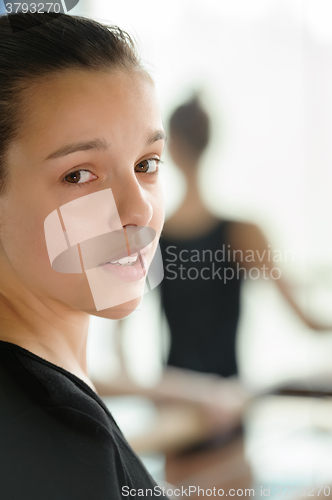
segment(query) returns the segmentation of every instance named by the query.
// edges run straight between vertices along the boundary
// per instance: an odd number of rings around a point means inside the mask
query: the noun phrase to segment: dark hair
[[[121,69],[139,68],[143,70],[137,55],[133,41],[126,32],[115,26],[106,26],[90,19],[62,14],[48,13],[20,13],[7,16],[0,16],[0,193],[4,192],[6,176],[5,161],[5,155],[10,143],[18,132],[19,120],[22,110],[24,91],[28,89],[30,85],[42,77],[57,72],[70,69],[102,70],[112,68]]]
[[[169,123],[170,133],[170,137],[179,136],[196,156],[200,156],[205,149],[209,141],[210,135],[210,123],[209,116],[203,108],[200,102],[199,97],[195,94],[189,101],[176,108],[172,114]]]

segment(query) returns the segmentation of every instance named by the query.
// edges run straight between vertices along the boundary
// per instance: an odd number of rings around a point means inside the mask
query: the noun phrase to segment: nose
[[[122,226],[130,225],[147,226],[152,218],[153,213],[153,209],[148,197],[148,193],[143,189],[134,175],[124,177],[112,186],[113,190],[113,194],[121,222]]]

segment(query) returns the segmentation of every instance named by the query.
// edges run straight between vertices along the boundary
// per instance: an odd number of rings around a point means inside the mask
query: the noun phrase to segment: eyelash
[[[82,183],[73,183],[66,181],[66,177],[74,173],[83,171],[91,173],[89,170],[85,169],[77,169],[79,170],[74,170],[68,173],[64,176],[62,180],[64,184],[68,186],[73,187],[73,186],[81,188],[97,179],[95,179]],[[154,175],[158,174],[159,166],[160,164],[164,163],[163,161],[157,158],[147,158],[138,163],[134,168],[135,168],[139,165],[145,161],[155,161],[157,164],[157,169],[153,172],[134,172],[138,174],[146,173],[150,175]]]

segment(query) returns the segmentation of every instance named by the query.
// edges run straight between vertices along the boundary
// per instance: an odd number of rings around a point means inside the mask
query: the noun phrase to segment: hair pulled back
[[[201,105],[200,100],[196,93],[191,99],[175,109],[170,118],[169,125],[171,138],[178,136],[196,156],[200,156],[204,151],[208,144],[210,136],[210,121],[208,115]]]
[[[10,143],[18,133],[20,121],[24,107],[24,92],[35,82],[42,77],[70,69],[82,69],[89,70],[142,68],[132,40],[126,32],[115,26],[106,26],[90,19],[62,14],[49,13],[19,13],[6,16],[0,16],[0,194],[4,192],[7,172],[5,162],[5,156]]]

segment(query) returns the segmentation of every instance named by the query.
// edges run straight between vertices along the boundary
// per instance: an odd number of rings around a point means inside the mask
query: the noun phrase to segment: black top
[[[145,489],[152,489],[153,493],[152,498],[160,497],[160,490],[149,475],[140,461],[129,446],[104,403],[84,382],[72,374],[14,344],[0,341],[0,500],[123,500],[128,494],[129,489],[136,489],[136,496],[150,497]]]
[[[240,300],[241,270],[232,259],[233,254],[227,239],[227,231],[230,221],[221,221],[214,229],[205,235],[191,239],[173,239],[162,236],[160,242],[163,259],[165,277],[161,284],[161,292],[162,304],[170,327],[171,345],[168,364],[174,366],[202,372],[218,374],[227,377],[237,373],[236,352],[236,333],[240,310]]]

